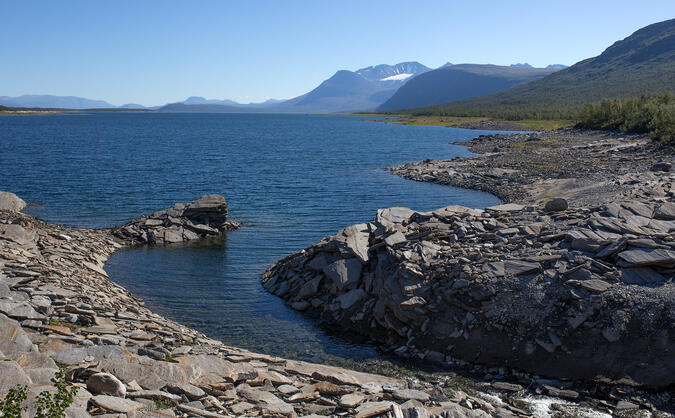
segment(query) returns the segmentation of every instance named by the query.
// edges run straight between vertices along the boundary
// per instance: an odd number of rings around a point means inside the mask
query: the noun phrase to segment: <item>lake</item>
[[[287,307],[281,299],[267,293],[260,284],[260,275],[276,260],[308,246],[349,225],[372,220],[378,208],[403,205],[422,212],[453,204],[480,208],[500,203],[498,199],[485,193],[410,181],[389,174],[383,167],[429,158],[437,159],[471,155],[465,147],[449,143],[466,140],[488,132],[429,126],[404,126],[360,120],[356,117],[295,115],[229,114],[96,113],[92,114],[0,117],[0,190],[12,191],[29,202],[39,203],[26,212],[51,222],[84,227],[102,227],[124,223],[132,218],[213,193],[226,196],[231,219],[244,222],[242,229],[228,233],[222,241],[174,247],[126,249],[115,253],[104,267],[112,279],[143,299],[155,311],[231,345],[290,358],[331,363],[375,372],[388,358],[366,341],[331,331],[317,321]]]

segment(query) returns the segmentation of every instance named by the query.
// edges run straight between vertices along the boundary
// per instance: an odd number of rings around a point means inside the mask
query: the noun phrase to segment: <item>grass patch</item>
[[[84,327],[83,325],[74,324],[72,323],[60,320],[55,320],[53,319],[49,321],[48,325],[55,326],[60,326],[69,328],[71,330],[76,330],[76,329]]]

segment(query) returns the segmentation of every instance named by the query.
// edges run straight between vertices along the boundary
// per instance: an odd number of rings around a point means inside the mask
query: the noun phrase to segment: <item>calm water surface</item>
[[[452,204],[481,207],[497,204],[499,200],[489,194],[403,180],[381,169],[386,166],[429,158],[447,158],[470,155],[466,148],[447,143],[470,139],[485,132],[459,129],[366,122],[354,117],[290,115],[214,114],[95,114],[59,116],[0,117],[0,190],[12,191],[26,200],[43,205],[29,208],[29,213],[53,222],[77,226],[100,227],[123,223],[135,217],[213,192],[227,197],[231,218],[247,223],[243,229],[229,233],[223,242],[216,244],[124,250],[117,252],[105,266],[111,278],[145,300],[151,309],[227,343],[277,355],[375,370],[384,359],[373,346],[332,334],[314,320],[288,308],[281,299],[267,293],[260,285],[260,276],[273,261],[305,247],[349,225],[371,220],[379,207],[404,206],[424,211]]]

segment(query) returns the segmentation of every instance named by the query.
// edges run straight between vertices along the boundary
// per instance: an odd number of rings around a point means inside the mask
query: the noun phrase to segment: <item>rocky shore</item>
[[[381,209],[373,221],[349,227],[275,264],[264,274],[263,283],[269,291],[287,300],[291,307],[311,313],[351,331],[373,337],[401,357],[413,357],[442,366],[483,365],[493,378],[507,376],[542,392],[582,400],[622,416],[625,403],[643,399],[634,414],[673,410],[672,388],[675,382],[675,177],[672,152],[646,138],[567,130],[551,132],[482,136],[470,143],[471,151],[490,151],[478,157],[441,161],[428,160],[391,169],[406,178],[490,191],[509,203],[481,210],[452,206],[424,213],[404,208]],[[543,382],[538,376],[559,380],[557,385]]]
[[[0,193],[0,398],[17,385],[28,385],[25,416],[36,416],[36,395],[45,390],[54,391],[53,378],[60,367],[66,368],[68,383],[79,387],[74,402],[66,411],[66,416],[146,417],[307,416],[332,415],[365,417],[380,416],[405,417],[441,416],[456,417],[514,416],[528,414],[517,407],[485,393],[467,393],[445,385],[442,378],[435,384],[394,378],[264,355],[229,346],[151,312],[142,301],[111,281],[102,267],[106,259],[119,248],[140,243],[167,243],[213,236],[237,225],[227,219],[227,205],[222,197],[210,196],[135,220],[122,227],[98,230],[66,227],[48,223],[19,212],[26,204],[12,193]],[[509,390],[519,391],[517,387],[504,386]]]

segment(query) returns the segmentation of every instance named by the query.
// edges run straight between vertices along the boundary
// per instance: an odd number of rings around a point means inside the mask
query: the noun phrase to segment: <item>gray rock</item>
[[[585,280],[580,282],[580,286],[585,289],[590,291],[600,293],[605,291],[611,287],[611,284],[599,279],[591,279],[589,280]]]
[[[0,376],[3,376],[0,380],[0,394],[6,393],[10,389],[17,385],[31,385],[32,382],[21,366],[14,361],[0,361]]]
[[[621,252],[617,255],[623,260],[623,266],[639,267],[646,266],[666,266],[675,265],[675,251],[660,249],[649,250],[635,249]]]
[[[425,402],[430,399],[430,395],[427,393],[419,390],[411,389],[398,389],[393,392],[393,396],[397,399],[402,400],[416,400],[421,402]]]
[[[362,265],[358,259],[354,258],[347,259],[340,259],[330,264],[324,268],[324,272],[336,287],[340,290],[357,283],[361,275]]]
[[[654,218],[662,220],[675,220],[675,202],[665,202],[659,206],[656,210],[654,214]]]
[[[562,198],[552,198],[546,202],[544,209],[549,212],[554,212],[563,211],[568,209],[568,203],[566,199]]]
[[[27,207],[26,202],[13,193],[10,192],[0,191],[0,210],[6,210],[14,212],[18,212],[22,211]]]
[[[165,388],[170,393],[178,395],[184,394],[187,398],[193,401],[200,399],[207,395],[204,391],[198,387],[191,384],[183,383],[177,383],[173,382],[168,384]]]
[[[17,321],[13,320],[2,314],[0,314],[0,350],[7,358],[16,359],[20,354],[28,352],[35,351],[33,343]]]
[[[392,234],[388,236],[384,239],[385,244],[390,247],[393,247],[399,244],[404,243],[407,241],[405,235],[404,235],[399,231],[397,231]]]
[[[99,394],[120,397],[125,397],[126,393],[126,388],[122,382],[113,375],[109,373],[95,373],[87,379],[86,386],[87,384],[87,390],[93,394]]]
[[[339,302],[342,309],[349,309],[356,303],[363,299],[367,295],[363,290],[359,288],[360,289],[353,289],[335,299]]]
[[[120,413],[128,413],[134,411],[140,410],[145,408],[145,404],[131,400],[113,396],[105,395],[98,395],[92,397],[90,400],[93,404],[108,411]]]
[[[350,409],[356,407],[365,401],[366,397],[364,394],[355,392],[355,393],[346,394],[341,397],[338,402],[341,407]]]
[[[508,260],[504,262],[504,271],[508,274],[516,275],[525,274],[529,274],[539,272],[541,268],[540,264],[521,260]]]
[[[672,167],[672,164],[668,162],[659,162],[654,164],[653,164],[651,168],[651,171],[658,172],[658,171],[665,172],[670,172]]]
[[[27,230],[20,225],[16,224],[0,224],[0,239],[12,241],[22,246],[28,246],[34,243],[35,236],[34,232]]]
[[[33,320],[44,320],[47,318],[43,315],[38,313],[29,302],[16,302],[8,300],[0,300],[0,313],[3,313],[8,316],[13,318],[22,320],[26,319]]]

